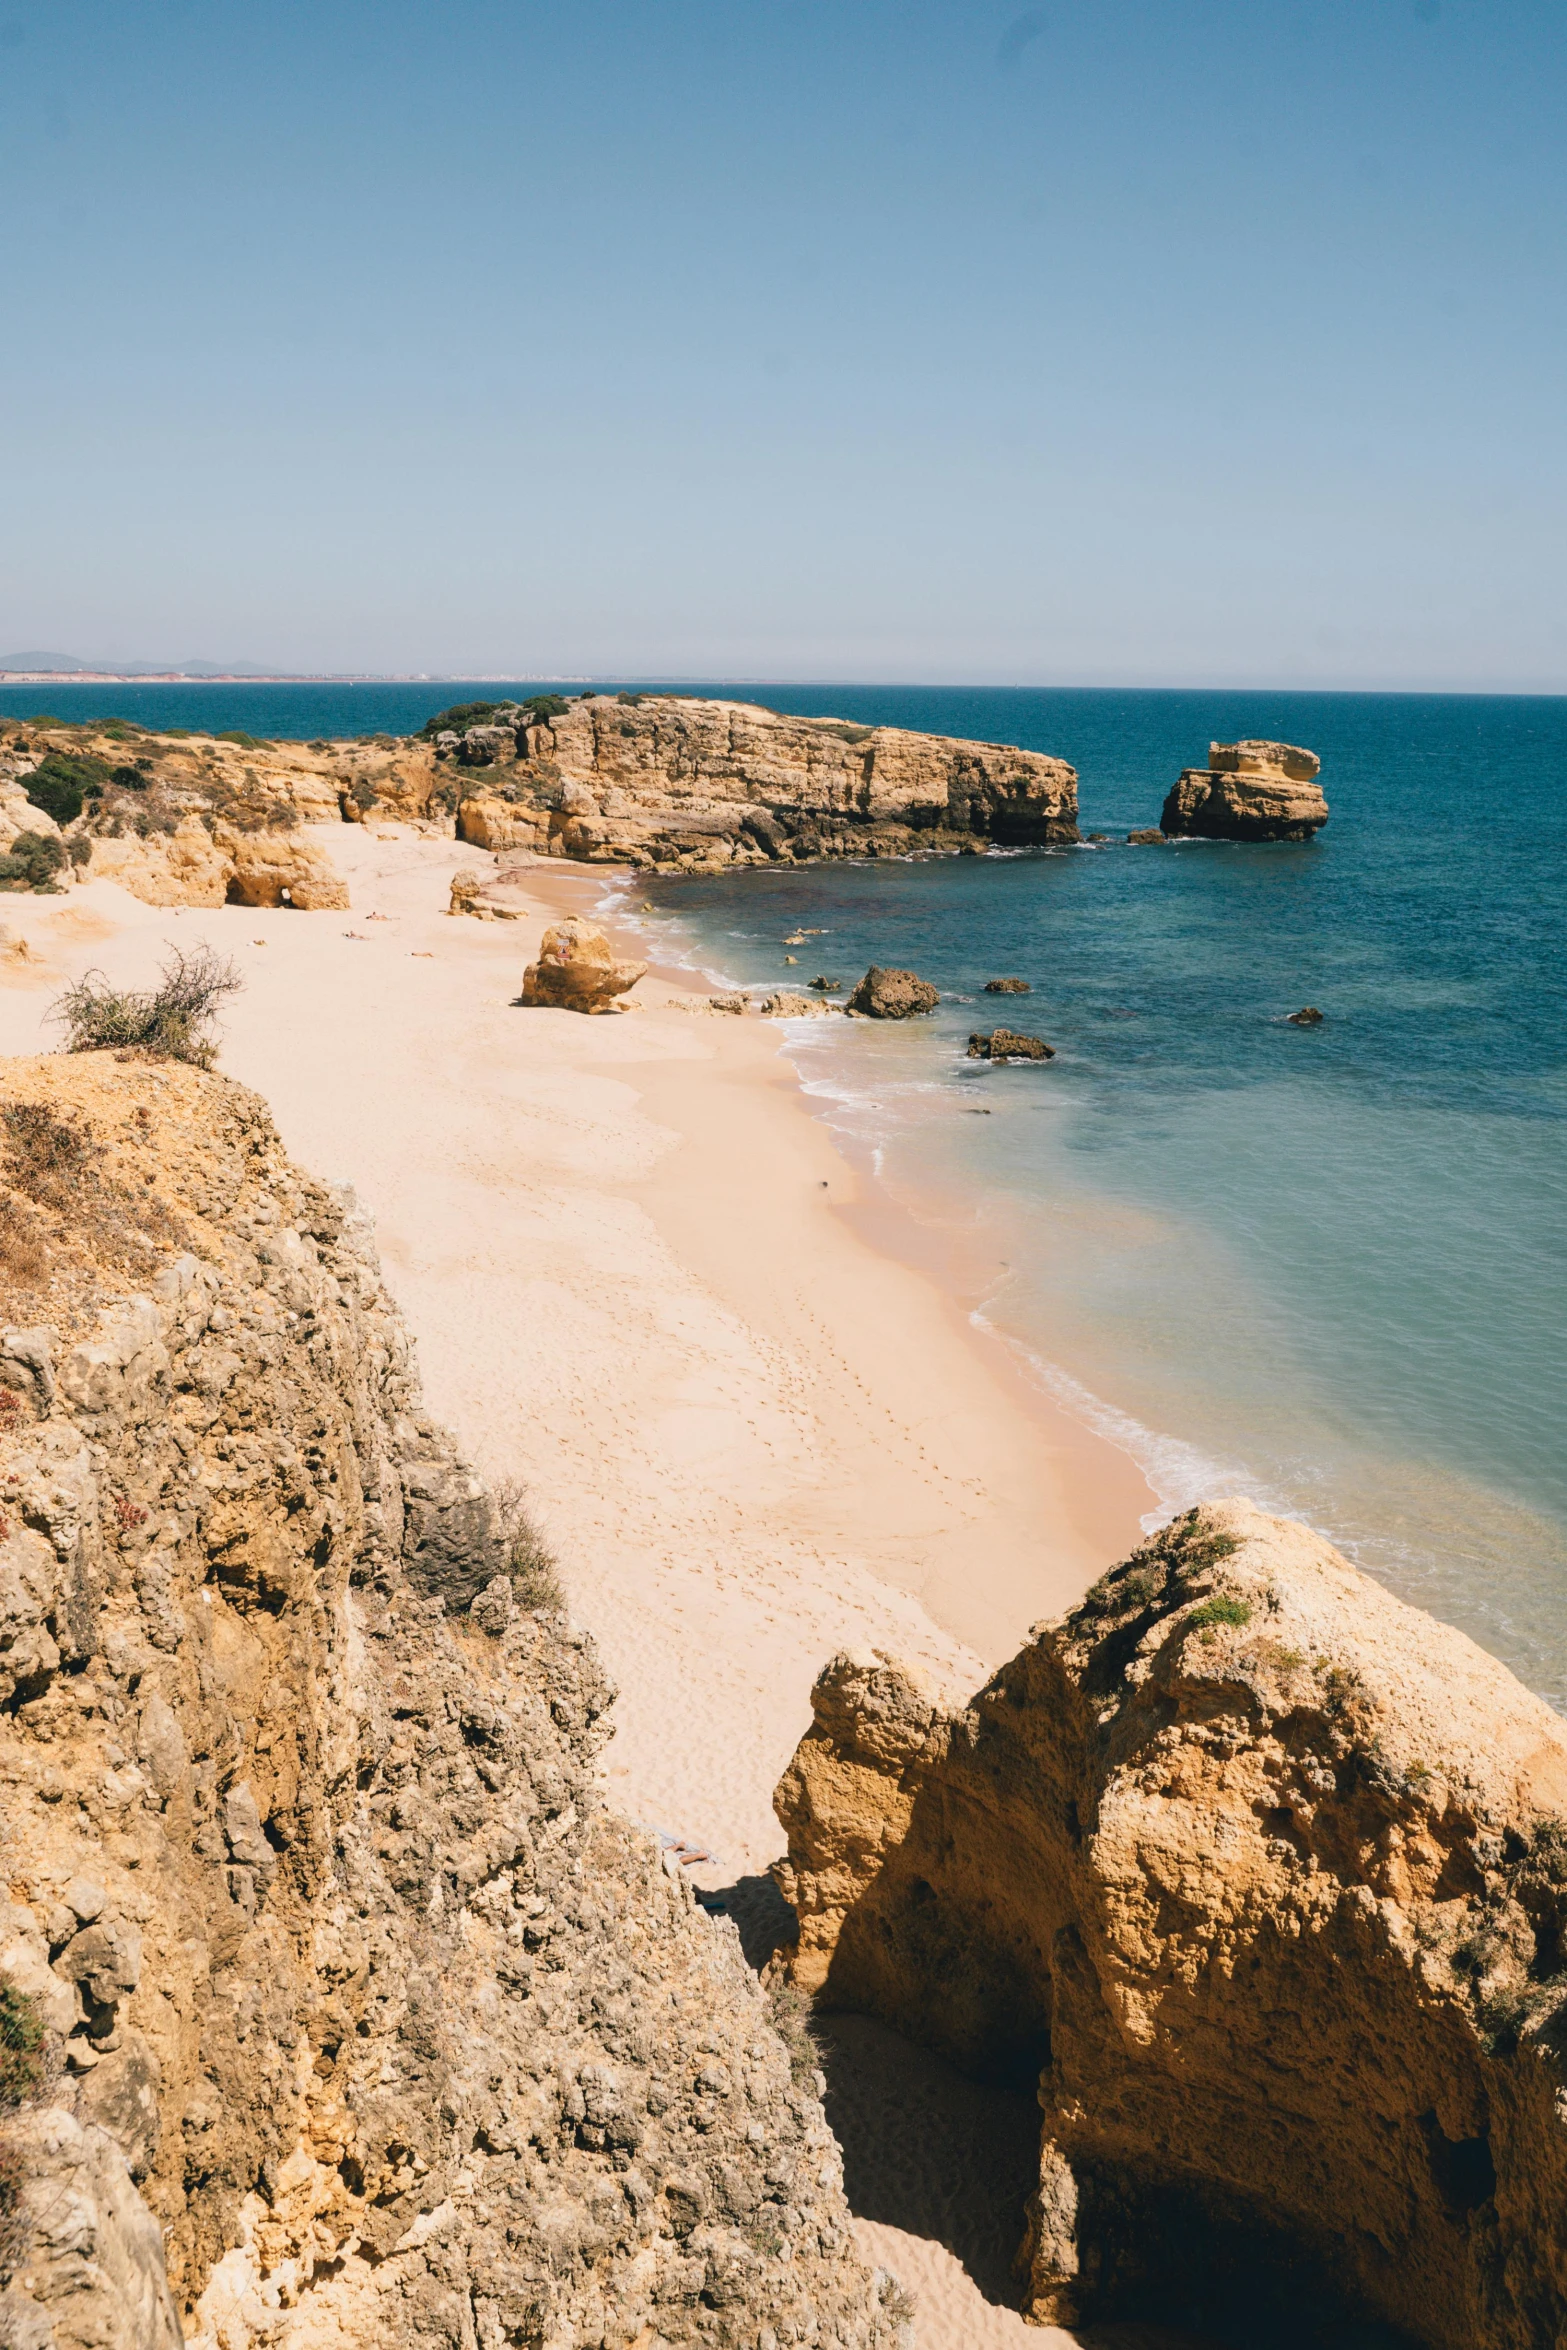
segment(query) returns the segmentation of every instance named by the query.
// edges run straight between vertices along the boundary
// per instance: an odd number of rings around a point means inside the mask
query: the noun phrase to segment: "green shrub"
[[[34,727],[53,729],[65,727],[66,722],[51,714],[39,713],[23,722]]]
[[[108,782],[120,788],[140,791],[147,788],[152,779],[150,763],[138,762],[134,764],[119,764],[109,771]]]
[[[526,723],[531,724],[543,723],[568,711],[570,704],[565,697],[551,693],[530,697],[520,706],[526,717]]]
[[[193,739],[195,730],[181,727],[167,727],[159,731],[163,739],[182,741]]]
[[[14,2110],[36,2091],[41,2081],[44,2025],[34,2000],[15,1986],[8,1978],[0,1975],[0,2110]]]
[[[109,770],[105,762],[87,755],[73,755],[50,750],[32,772],[21,778],[29,801],[63,827],[80,815],[86,795],[100,793]]]
[[[217,1040],[212,1031],[219,1005],[242,988],[243,981],[231,961],[202,946],[189,955],[176,949],[170,962],[161,967],[159,988],[148,991],[122,991],[111,988],[102,972],[88,972],[57,999],[49,1015],[65,1026],[69,1052],[111,1049],[138,1050],[208,1068],[216,1058]]]
[[[1228,1595],[1215,1595],[1197,1606],[1186,1620],[1189,1628],[1216,1626],[1242,1627],[1251,1621],[1252,1609],[1247,1601]]]
[[[472,726],[484,723],[502,705],[492,702],[474,702],[452,706],[429,719],[420,731],[423,737],[431,739],[443,732],[451,731],[463,734]]]
[[[66,862],[66,850],[54,836],[24,831],[13,841],[8,854],[0,858],[0,885],[8,889],[25,889],[40,893],[52,893],[56,886],[55,877]]]
[[[494,1518],[503,1554],[503,1571],[509,1576],[517,1602],[526,1609],[564,1609],[565,1597],[557,1562],[534,1521],[527,1504],[525,1487],[517,1480],[502,1480],[491,1489]]]
[[[241,730],[227,730],[218,733],[212,738],[216,741],[235,745],[248,749],[271,747],[265,738],[259,738]]]

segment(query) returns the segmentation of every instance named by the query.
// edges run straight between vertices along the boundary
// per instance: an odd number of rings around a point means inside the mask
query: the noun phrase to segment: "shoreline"
[[[593,1635],[619,1693],[600,1769],[607,1800],[632,1819],[710,1856],[685,1873],[742,1914],[771,1895],[757,1880],[783,1847],[770,1796],[808,1721],[811,1683],[838,1649],[895,1653],[946,1700],[963,1702],[1041,1617],[1059,1614],[1136,1541],[1152,1495],[1129,1457],[1047,1400],[942,1282],[912,1219],[842,1152],[768,1024],[705,1014],[690,972],[648,972],[645,1009],[613,1018],[517,1011],[512,1003],[545,923],[568,911],[602,916],[603,873],[519,873],[524,919],[498,924],[443,914],[452,872],[491,862],[458,842],[345,826],[328,843],[351,888],[352,913],[146,907],[107,882],[5,908],[37,959],[0,965],[0,1050],[18,1055],[57,1045],[39,1018],[66,980],[95,965],[115,983],[144,985],[172,945],[231,952],[247,980],[228,1017],[219,1068],[265,1096],[290,1154],[323,1179],[350,1182],[374,1219],[384,1275],[416,1341],[427,1405],[488,1478],[520,1477],[560,1565],[572,1617]],[[1053,2340],[986,2296],[943,2240],[886,2219],[886,2195],[856,2224],[868,2256],[894,2267],[920,2295],[927,2350]],[[927,2167],[943,2192],[941,2137],[886,2148],[889,2179]]]

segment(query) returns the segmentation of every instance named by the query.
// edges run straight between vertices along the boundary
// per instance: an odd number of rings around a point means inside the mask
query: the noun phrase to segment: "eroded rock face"
[[[616,999],[627,992],[646,973],[646,963],[618,959],[605,932],[581,920],[570,919],[545,931],[537,961],[525,969],[522,997],[523,1005],[561,1008],[590,1014],[618,1009]]]
[[[1164,803],[1160,828],[1164,835],[1247,841],[1308,840],[1328,821],[1329,808],[1317,781],[1321,763],[1314,753],[1295,746],[1249,739],[1233,745],[1211,744],[1209,769],[1185,769]]]
[[[815,1719],[776,1797],[790,1843],[782,1881],[801,1921],[795,1976],[833,2003],[874,2013],[973,2068],[1037,2079],[1044,2115],[1039,2193],[1028,2222],[1029,2312],[1040,2322],[1152,2308],[1211,2319],[1222,2270],[1294,2300],[1318,2292],[1438,2350],[1529,2350],[1567,2327],[1567,1725],[1464,1637],[1401,1605],[1303,1527],[1230,1501],[1190,1514],[1113,1571],[1064,1622],[1043,1626],[962,1714],[944,1715],[890,1659],[834,1659],[814,1693]]]
[[[902,1019],[932,1013],[939,1006],[939,991],[910,970],[872,966],[850,995],[845,1008],[850,1012],[877,1019]]]
[[[1076,840],[1076,772],[1064,762],[1034,753],[822,718],[794,718],[741,704],[659,695],[623,702],[603,696],[576,702],[544,724],[526,724],[519,710],[510,763],[499,725],[471,731],[447,753],[454,762],[483,764],[485,785],[462,802],[460,836],[487,847],[540,846],[552,855],[703,871],[776,860],[974,850],[989,840],[1018,844]]]
[[[172,2350],[181,2333],[200,2350],[435,2350],[766,2341],[892,2350],[896,2312],[852,2252],[836,2157],[809,2072],[780,2040],[730,1927],[708,1918],[645,1836],[602,1809],[591,1768],[609,1695],[590,1643],[558,1616],[509,1604],[489,1497],[423,1408],[409,1349],[351,1197],[313,1184],[287,1161],[261,1101],[215,1075],[94,1055],[7,1063],[3,1092],[85,1129],[93,1177],[66,1190],[0,1152],[0,1216],[26,1217],[42,1261],[38,1290],[6,1299],[0,1343],[0,1649],[11,1697],[0,1717],[1,1964],[50,2030],[48,2100],[6,2133],[24,2184],[21,2243],[0,2248],[2,2338],[33,2349]]]
[[[146,904],[211,907],[232,903],[263,907],[290,905],[304,911],[348,909],[348,888],[322,849],[293,831],[243,830],[220,824],[212,828],[194,815],[182,818],[173,832],[92,838],[89,877],[110,879]]]

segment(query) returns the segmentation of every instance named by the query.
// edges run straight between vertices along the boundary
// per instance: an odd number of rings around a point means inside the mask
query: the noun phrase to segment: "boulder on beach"
[[[966,1057],[998,1062],[1021,1060],[1045,1060],[1054,1057],[1055,1049],[1040,1038],[998,1027],[992,1033],[971,1033]]]
[[[485,894],[492,885],[495,877],[470,869],[462,869],[451,878],[448,915],[467,915],[483,920],[519,920],[523,918],[522,909],[500,905],[490,900]]]
[[[939,990],[909,970],[871,966],[848,1000],[847,1010],[876,1019],[901,1019],[933,1012],[939,1003]]]
[[[623,1009],[613,999],[627,992],[646,973],[646,963],[618,959],[604,931],[574,917],[545,931],[537,961],[526,968],[521,999],[524,1006],[564,1008],[589,1014]]]
[[[987,981],[984,986],[984,992],[995,994],[1024,994],[1032,992],[1030,983],[1019,977],[1005,977]]]
[[[1185,769],[1164,803],[1160,824],[1165,835],[1241,841],[1310,840],[1328,819],[1329,807],[1316,779],[1321,766],[1317,755],[1303,747],[1250,738],[1230,745],[1211,743],[1208,769]]]

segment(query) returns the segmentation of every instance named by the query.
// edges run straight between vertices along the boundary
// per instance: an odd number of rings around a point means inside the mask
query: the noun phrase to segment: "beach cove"
[[[549,918],[598,903],[600,878],[530,870],[512,895],[520,920],[484,924],[444,914],[450,877],[474,851],[391,828],[338,828],[327,842],[352,891],[352,913],[147,908],[107,882],[6,907],[31,954],[5,962],[0,1048],[19,1055],[51,1046],[41,1018],[60,986],[89,966],[142,985],[174,946],[232,953],[247,982],[231,1009],[220,1066],[267,1097],[290,1151],[326,1179],[349,1182],[373,1218],[387,1278],[417,1341],[429,1404],[488,1478],[522,1478],[561,1567],[573,1615],[595,1635],[618,1693],[604,1782],[616,1809],[712,1858],[689,1875],[744,1915],[766,1909],[759,1875],[782,1848],[771,1793],[808,1719],[811,1681],[836,1649],[894,1651],[954,1700],[1133,1545],[1155,1499],[1128,1457],[1040,1395],[931,1274],[906,1260],[921,1249],[811,1113],[771,1026],[713,1015],[689,973],[651,971],[637,991],[647,1008],[601,1020],[515,1009],[522,969]],[[963,2263],[943,2241],[946,2180],[924,2160],[938,2113],[968,2138],[964,2194],[1004,2137],[993,2107],[926,2058],[904,2079],[867,2026],[851,2071],[862,2148],[881,2142],[879,2096],[906,2102],[910,2127],[865,2187],[867,2246],[920,2294],[927,2342],[1023,2339],[1021,2321],[1004,2307],[1006,2246]],[[895,2225],[892,2211],[924,2211],[928,2235]],[[1026,2114],[1006,2143],[1028,2157]]]

